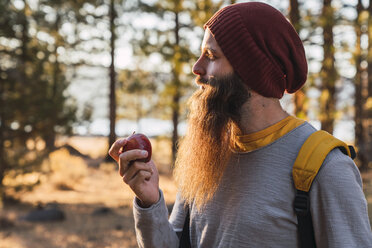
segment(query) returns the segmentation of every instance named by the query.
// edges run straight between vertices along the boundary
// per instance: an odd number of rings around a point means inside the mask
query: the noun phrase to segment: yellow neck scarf
[[[292,116],[289,116],[275,124],[267,128],[257,132],[245,135],[240,135],[239,132],[233,132],[232,143],[232,147],[234,151],[239,152],[249,152],[268,145],[302,124],[305,122]]]

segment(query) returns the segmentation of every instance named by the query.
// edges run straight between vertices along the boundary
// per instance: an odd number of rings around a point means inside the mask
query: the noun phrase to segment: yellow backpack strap
[[[317,131],[310,135],[302,146],[295,161],[292,172],[295,188],[302,191],[307,192],[309,191],[313,181],[317,174],[322,164],[329,152],[335,148],[339,148],[348,156],[353,157],[349,147],[345,143],[338,139],[333,136],[325,131],[321,130]]]
[[[296,190],[296,193],[294,203],[294,210],[297,216],[298,224],[298,233],[299,243],[301,248],[315,248],[316,246],[314,232],[310,210],[310,204],[309,193],[312,183],[325,159],[329,152],[335,148],[339,148],[345,154],[353,158],[355,157],[355,153],[354,149],[351,149],[343,142],[334,137],[330,134],[324,131],[317,131],[310,135],[302,146],[295,161],[292,171],[293,178]]]

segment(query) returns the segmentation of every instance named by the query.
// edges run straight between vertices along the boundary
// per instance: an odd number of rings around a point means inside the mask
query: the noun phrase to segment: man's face
[[[234,71],[232,67],[209,30],[210,29],[206,29],[204,38],[201,46],[202,52],[200,57],[193,67],[193,73],[197,76],[195,81],[201,87],[192,96],[189,100],[189,106],[190,112],[188,118],[188,129],[186,135],[180,143],[174,171],[174,177],[185,200],[190,204],[194,202],[196,207],[201,208],[212,198],[214,193],[217,189],[231,154],[230,146],[231,138],[231,128],[239,123],[240,119],[240,110],[243,105],[249,98],[249,93],[247,88],[238,75]]]
[[[223,77],[229,75],[233,75],[234,71],[231,65],[223,53],[220,47],[210,31],[208,27],[205,32],[201,47],[201,55],[193,67],[193,73],[197,76],[196,83],[202,87],[204,87],[204,84],[209,80],[215,77]]]
[[[240,122],[240,111],[242,106],[249,98],[249,94],[248,89],[238,75],[234,71],[232,67],[214,38],[207,28],[202,45],[202,53],[200,57],[193,67],[193,73],[197,75],[195,82],[201,87],[192,96],[189,100],[189,104],[190,112],[188,118],[188,129],[186,135],[180,143],[174,171],[174,176],[183,197],[190,204],[194,202],[198,209],[203,207],[213,196],[218,187],[219,183],[226,168],[231,154],[230,146],[231,138],[231,129]]]

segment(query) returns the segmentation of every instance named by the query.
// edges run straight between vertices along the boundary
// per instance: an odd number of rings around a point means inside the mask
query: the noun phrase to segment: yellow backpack
[[[294,208],[298,221],[298,230],[300,246],[302,248],[312,248],[316,247],[310,209],[310,202],[309,193],[312,183],[316,176],[326,157],[331,150],[338,148],[346,155],[354,159],[356,155],[354,148],[345,144],[345,143],[324,131],[320,130],[315,132],[309,136],[301,148],[296,159],[292,170],[292,174],[296,190],[296,194],[294,202]]]

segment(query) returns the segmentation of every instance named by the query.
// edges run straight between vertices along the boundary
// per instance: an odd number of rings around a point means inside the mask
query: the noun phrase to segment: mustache
[[[199,117],[203,116],[204,119],[201,123],[201,129],[208,130],[214,129],[218,133],[221,126],[224,126],[228,120],[238,123],[240,119],[240,110],[245,101],[249,99],[250,95],[247,88],[236,73],[220,77],[211,77],[207,80],[197,76],[196,81],[212,86],[197,90],[189,100],[189,105],[194,113],[198,113]]]
[[[212,77],[209,79],[202,78],[200,75],[198,75],[195,80],[198,85],[206,84],[211,85],[212,81],[213,81],[214,77]]]

